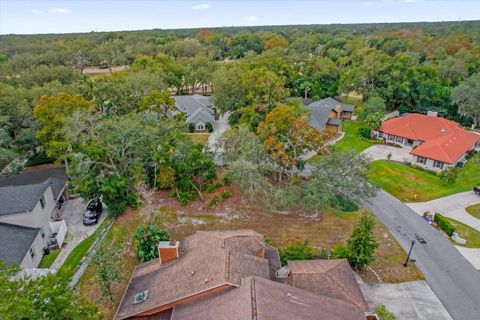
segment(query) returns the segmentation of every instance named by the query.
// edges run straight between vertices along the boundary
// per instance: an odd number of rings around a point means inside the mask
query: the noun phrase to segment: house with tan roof
[[[392,143],[403,147],[412,148],[410,153],[413,157],[413,163],[425,169],[431,170],[439,172],[466,160],[469,155],[480,150],[480,134],[475,132],[466,130],[460,126],[457,122],[439,117],[433,112],[427,115],[419,114],[409,114],[405,116],[389,119],[383,122],[380,129],[373,133],[376,137],[383,140],[387,143]]]
[[[181,242],[175,241],[166,241],[158,244],[159,258],[139,265],[135,268],[114,319],[209,320],[259,320],[324,319],[365,320],[368,308],[352,270],[346,260],[289,261],[286,267],[281,268],[278,251],[266,243],[262,235],[250,230],[237,230],[233,231],[198,231]],[[278,269],[289,272],[283,273],[277,278]]]

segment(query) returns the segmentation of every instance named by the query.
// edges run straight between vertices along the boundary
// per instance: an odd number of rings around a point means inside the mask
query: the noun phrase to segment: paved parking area
[[[66,201],[63,206],[60,214],[65,221],[68,229],[67,243],[63,247],[60,253],[50,268],[51,269],[58,269],[63,263],[73,249],[83,240],[95,232],[95,231],[105,218],[107,214],[106,210],[103,211],[100,221],[96,225],[90,226],[84,226],[83,223],[83,215],[82,215],[86,208],[86,201],[85,203],[81,197],[76,199],[71,199]]]
[[[415,281],[397,284],[366,284],[362,285],[362,290],[368,303],[372,308],[376,305],[381,304],[386,306],[388,310],[394,314],[398,320],[452,320],[452,318],[440,301],[425,281]]]

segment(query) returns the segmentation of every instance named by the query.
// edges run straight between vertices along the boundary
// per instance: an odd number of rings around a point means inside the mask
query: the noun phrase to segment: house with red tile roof
[[[387,143],[390,143],[413,149],[410,152],[414,159],[413,163],[423,168],[439,172],[466,160],[467,155],[480,150],[480,134],[470,131],[464,129],[456,122],[436,116],[435,112],[427,115],[419,114],[409,114],[405,116],[390,119],[383,122],[379,131],[374,133],[376,137],[383,140]]]
[[[265,243],[263,236],[252,230],[227,230],[223,231],[198,231],[181,242],[175,241],[161,242],[158,247],[159,258],[139,265],[135,268],[114,319],[201,320],[292,320],[328,320],[332,319],[353,320],[366,320],[368,307],[354,274],[347,261],[343,259],[300,261],[290,261],[282,268],[285,272],[277,279],[277,272],[281,267],[277,250]]]

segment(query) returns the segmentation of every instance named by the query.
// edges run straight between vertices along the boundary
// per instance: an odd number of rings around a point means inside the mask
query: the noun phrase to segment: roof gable
[[[0,222],[0,259],[10,263],[19,265],[23,260],[39,232],[41,228],[34,228]]]
[[[36,205],[40,200],[44,193],[47,188],[51,188],[50,187],[51,180],[49,179],[42,183],[29,185],[14,186],[0,187],[0,215],[12,214],[17,213],[27,212],[33,210]]]

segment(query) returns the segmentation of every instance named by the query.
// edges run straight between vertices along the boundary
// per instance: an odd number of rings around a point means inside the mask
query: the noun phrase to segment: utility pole
[[[410,259],[410,257],[413,247],[415,243],[415,240],[412,240],[410,249],[407,256],[406,260],[403,265],[404,267],[408,267],[408,263]]]

